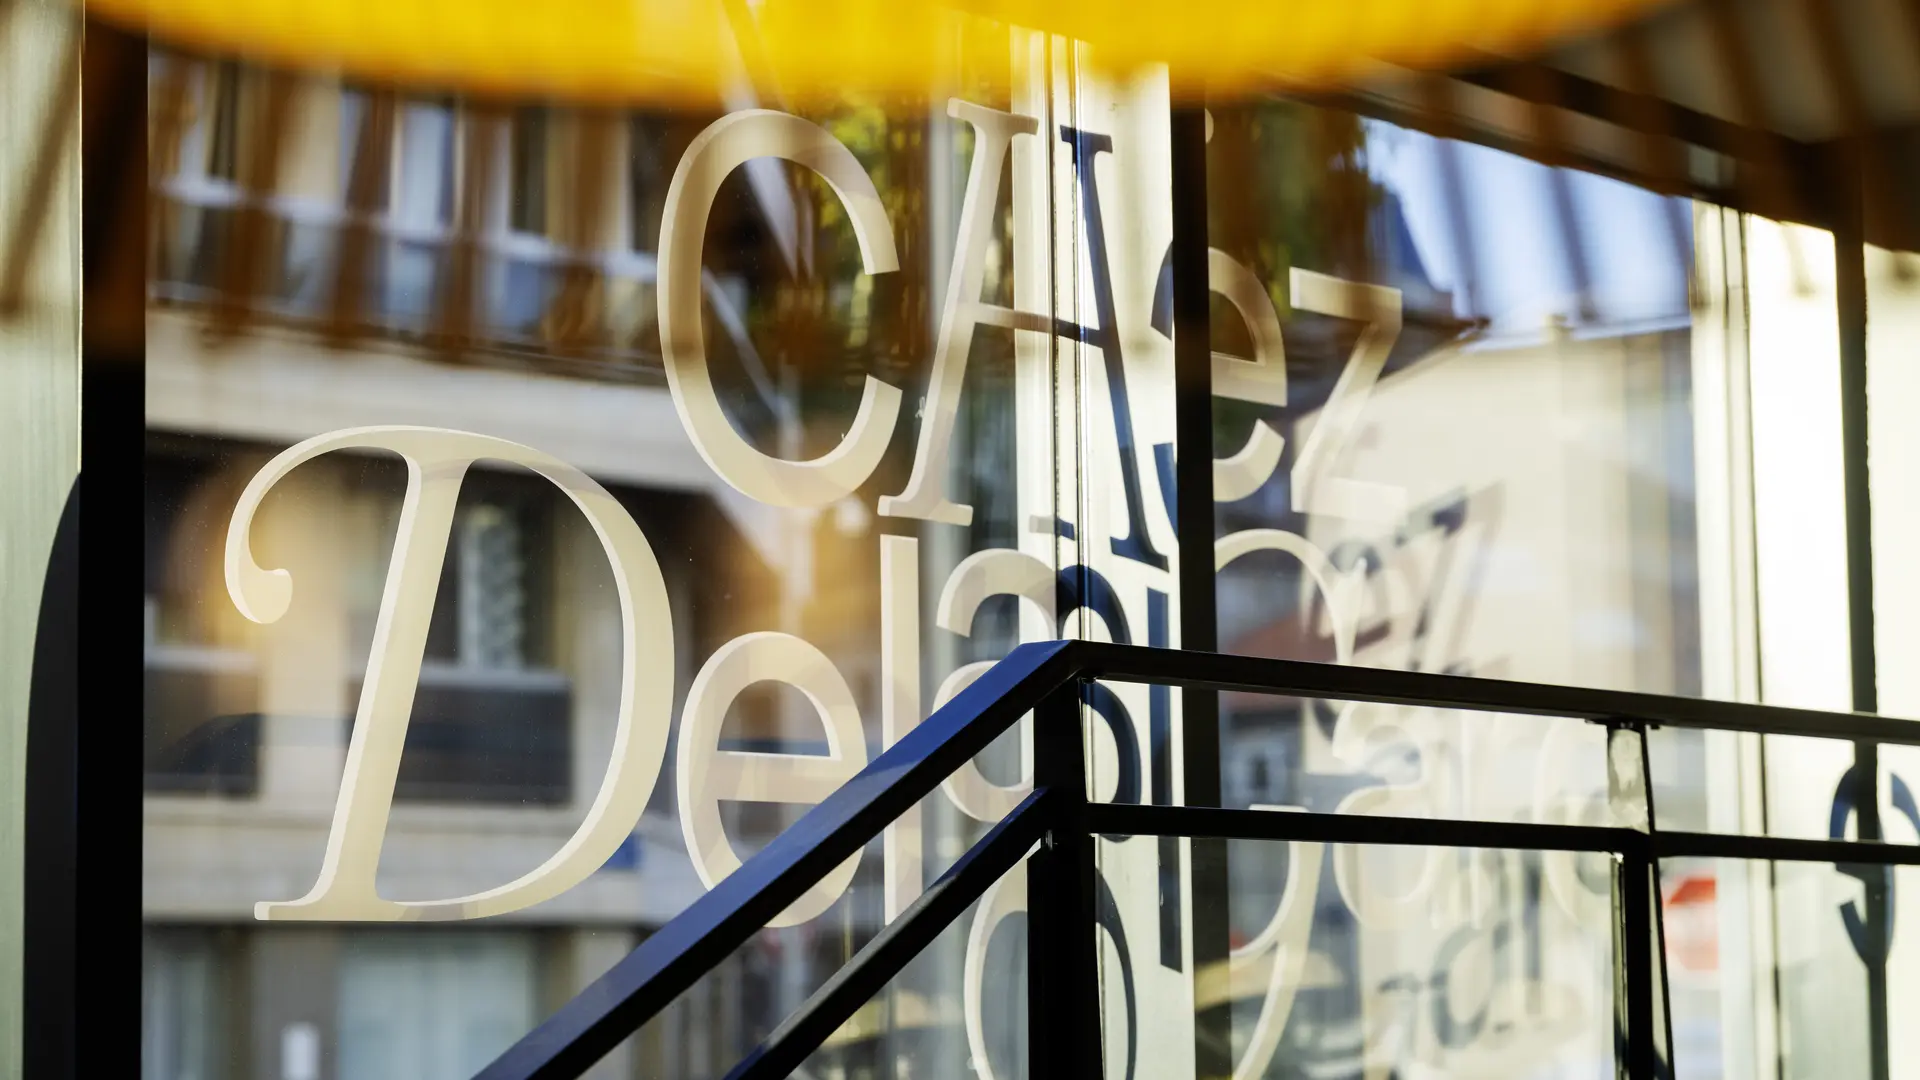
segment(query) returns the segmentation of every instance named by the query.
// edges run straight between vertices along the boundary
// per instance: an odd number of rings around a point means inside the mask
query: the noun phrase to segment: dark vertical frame
[[[1671,986],[1667,964],[1667,938],[1665,933],[1664,887],[1662,882],[1660,861],[1656,853],[1660,827],[1655,795],[1648,725],[1636,725],[1640,768],[1643,779],[1648,838],[1652,849],[1648,854],[1648,903],[1651,914],[1651,937],[1645,947],[1652,986],[1651,1011],[1642,1018],[1657,1041],[1653,1066],[1663,1078],[1675,1077],[1677,1053],[1672,1023]]]
[[[70,1077],[76,1075],[74,1059],[80,1003],[77,994],[79,956],[76,911],[76,803],[73,797],[77,757],[79,627],[78,622],[80,484],[76,476],[58,526],[45,575],[36,630],[28,714],[24,789],[23,904],[22,966],[20,988],[22,1015],[21,1070],[25,1077]]]
[[[1602,720],[1607,732],[1608,801],[1616,827],[1624,839],[1613,874],[1615,997],[1615,1073],[1623,1080],[1670,1080],[1673,1076],[1673,1040],[1667,984],[1659,857],[1660,839],[1647,734],[1650,725],[1632,718]]]
[[[81,222],[80,471],[93,495],[83,523],[76,476],[49,560],[37,632],[27,734],[22,1063],[24,1076],[50,1079],[137,1075],[140,1068],[142,759],[139,687],[142,667],[141,451],[144,435],[144,303],[146,262],[146,44],[143,38],[105,27],[82,25],[76,43],[79,113],[64,120],[80,126]],[[81,963],[89,972],[82,1000]],[[50,174],[59,164],[40,162]]]
[[[78,476],[64,506],[41,597],[27,735],[21,1066],[25,1075],[53,1080],[86,1076],[137,1076],[140,1065],[140,788],[143,784],[139,686],[142,667],[140,448],[144,439],[146,305],[146,39],[104,27],[81,25],[69,77],[79,77],[79,114],[47,121],[81,126],[81,473],[93,495],[83,520]],[[50,176],[59,161],[39,161]]]
[[[140,1070],[143,755],[140,695],[143,652],[142,581],[145,304],[147,253],[147,43],[144,37],[90,22],[85,29],[81,128],[83,333],[81,347],[81,468],[90,494],[79,532],[78,623],[87,670],[77,683],[75,730],[78,749],[73,785],[76,833],[72,857],[77,888],[72,914],[80,956],[89,966],[84,1031],[75,1031],[74,1077],[135,1076]]]
[[[23,738],[21,889],[20,923],[4,928],[20,940],[20,966],[14,991],[21,1005],[19,1059],[0,1061],[0,1067],[30,1077],[69,1077],[77,1075],[80,1002],[76,856],[79,807],[74,780],[78,754],[79,632],[77,605],[79,575],[79,477],[74,476],[61,511],[40,583]],[[21,164],[28,177],[4,237],[0,237],[0,316],[16,316],[25,305],[37,247],[52,217],[60,211],[78,111],[82,68],[88,43],[75,14],[39,124],[39,135]],[[7,10],[0,4],[0,33],[7,33]]]
[[[1615,1032],[1616,1074],[1623,1080],[1656,1080],[1659,1058],[1652,1021],[1656,1008],[1651,942],[1654,936],[1654,866],[1649,839],[1637,836],[1634,843],[1628,844],[1614,870],[1613,901],[1615,916],[1616,994]]]
[[[1180,647],[1186,651],[1217,651],[1211,366],[1207,153],[1208,115],[1193,87],[1176,84],[1170,117],[1172,230],[1170,260],[1175,374],[1175,525],[1179,551]],[[1190,842],[1191,982],[1197,990],[1204,972],[1225,967],[1230,947],[1225,840],[1193,838]],[[1221,799],[1221,747],[1217,691],[1189,688],[1182,695],[1182,751],[1184,803],[1189,806],[1218,807]],[[1203,1010],[1195,997],[1195,1073],[1198,1080],[1220,1080],[1233,1074],[1230,1009],[1225,1005]]]
[[[1033,1080],[1102,1080],[1102,1022],[1094,838],[1086,825],[1088,793],[1082,713],[1083,683],[1075,678],[1049,694],[1034,712],[1035,789],[1062,793],[1066,797],[1036,853],[1027,861],[1028,957],[1028,1076]]]
[[[1828,174],[1834,197],[1835,298],[1839,341],[1841,430],[1852,708],[1861,712],[1878,712],[1869,444],[1869,420],[1863,164],[1858,142],[1841,143],[1828,155]],[[1887,963],[1890,941],[1888,889],[1889,869],[1875,866],[1862,873],[1865,896],[1865,964],[1867,981],[1869,1045],[1872,1080],[1887,1080],[1890,1074]],[[1864,739],[1855,743],[1853,773],[1856,779],[1857,836],[1862,840],[1881,840],[1878,744]]]

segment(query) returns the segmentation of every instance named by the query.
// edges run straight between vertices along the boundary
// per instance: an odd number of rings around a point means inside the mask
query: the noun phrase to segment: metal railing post
[[[1666,1080],[1672,1076],[1670,1061],[1672,1038],[1665,1002],[1665,954],[1659,871],[1654,841],[1656,827],[1646,724],[1638,720],[1606,720],[1608,795],[1614,825],[1625,830],[1627,838],[1614,874],[1615,954],[1618,967],[1616,1015],[1617,1073],[1633,1080]]]
[[[1065,796],[1059,817],[1028,864],[1028,998],[1029,1080],[1098,1080],[1101,1076],[1101,1011],[1095,885],[1094,839],[1087,826],[1087,783],[1081,713],[1082,682],[1076,680],[1051,693],[1034,712],[1035,787],[1051,789]]]

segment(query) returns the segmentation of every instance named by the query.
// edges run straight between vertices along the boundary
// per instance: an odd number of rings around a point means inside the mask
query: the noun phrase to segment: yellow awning
[[[1041,29],[1088,42],[1103,65],[1117,69],[1167,62],[1186,84],[1221,93],[1269,87],[1325,87],[1345,84],[1382,64],[1421,68],[1444,66],[1474,52],[1525,54],[1561,38],[1599,29],[1661,4],[1666,0],[956,0],[292,0],[86,0],[89,14],[145,30],[160,43],[212,55],[235,55],[277,66],[334,71],[375,82],[488,94],[616,101],[713,100],[748,77],[794,101],[839,96],[850,91],[908,95],[946,92],[956,79],[955,57],[966,56],[970,86],[1005,71],[1005,28]]]

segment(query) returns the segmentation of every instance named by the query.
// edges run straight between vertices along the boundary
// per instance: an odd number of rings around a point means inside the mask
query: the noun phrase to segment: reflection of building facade
[[[549,449],[594,472],[641,525],[668,571],[675,616],[671,643],[683,689],[699,659],[741,629],[792,617],[762,582],[797,545],[713,482],[682,432],[641,329],[618,321],[651,310],[651,256],[630,240],[628,201],[589,238],[564,187],[587,122],[538,112],[514,115],[498,150],[475,305],[478,364],[454,366],[423,355],[424,317],[461,257],[449,214],[462,146],[486,121],[430,101],[398,107],[363,304],[352,315],[378,330],[341,350],[314,332],[332,314],[334,247],[353,227],[353,147],[374,108],[365,96],[302,85],[275,195],[264,206],[248,192],[247,115],[286,91],[231,68],[196,69],[185,88],[186,119],[168,192],[149,343],[146,915],[150,924],[145,1075],[157,1078],[467,1076],[683,906],[700,890],[672,817],[672,774],[662,774],[651,812],[603,872],[530,918],[484,928],[398,933],[370,929],[265,927],[251,920],[258,899],[297,897],[311,878],[333,808],[407,476],[397,461],[372,457],[316,461],[263,510],[257,542],[297,576],[303,602],[269,633],[245,623],[225,598],[220,569],[227,517],[242,484],[273,452],[320,432],[364,422],[370,402],[382,421],[483,430]],[[492,469],[465,484],[415,704],[381,887],[396,896],[444,896],[484,889],[536,865],[567,839],[599,785],[612,735],[623,640],[606,559],[578,512],[539,479]],[[760,1015],[742,972],[781,961],[752,956],[601,1070],[603,1075],[703,1075]],[[268,230],[258,297],[286,326],[221,343],[199,332],[216,270],[247,228]],[[599,131],[622,194],[656,198],[665,181],[646,141],[672,132],[640,121]],[[571,287],[584,250],[599,251],[590,292],[608,319],[573,358],[528,359],[563,347],[551,295]],[[716,274],[707,300],[719,323],[757,366],[732,298],[747,292],[741,279]],[[769,697],[744,709],[742,739],[778,737],[788,703]],[[780,825],[746,805],[739,823],[748,839]],[[706,573],[685,572],[697,552]]]
[[[758,504],[719,479],[690,439],[661,374],[654,247],[668,177],[705,117],[621,117],[391,99],[209,66],[155,68],[162,202],[148,327],[146,1075],[167,1080],[467,1076],[702,891],[679,821],[672,753],[632,838],[591,880],[534,909],[460,928],[271,925],[252,921],[256,901],[297,897],[320,865],[407,480],[391,456],[336,454],[301,467],[264,505],[252,539],[263,564],[292,571],[295,608],[269,629],[246,623],[224,593],[222,550],[237,491],[272,453],[318,433],[377,423],[468,429],[538,447],[591,473],[643,529],[669,585],[677,716],[696,674],[721,645],[753,631],[784,630],[816,645],[845,680],[873,744],[898,680],[885,663],[885,543],[919,540],[932,570],[905,590],[929,613],[947,599],[960,563],[985,549],[1033,551],[1012,489],[1040,455],[1011,417],[1024,354],[1011,325],[979,329],[952,467],[978,513],[965,529],[878,518],[872,489],[899,491],[912,446],[896,446],[858,495],[807,513]],[[1401,331],[1335,454],[1342,481],[1394,489],[1406,512],[1376,521],[1311,508],[1292,473],[1350,380],[1362,319],[1285,310],[1285,404],[1220,403],[1223,447],[1266,421],[1288,446],[1270,483],[1219,510],[1219,536],[1284,530],[1328,562],[1257,549],[1221,573],[1219,635],[1227,651],[1668,692],[1753,696],[1720,655],[1763,631],[1713,608],[1738,568],[1705,537],[1730,530],[1701,456],[1729,421],[1709,379],[1737,349],[1702,328],[1726,314],[1732,285],[1690,307],[1689,278],[1746,264],[1670,242],[1552,272],[1566,224],[1442,220],[1416,160],[1446,144],[1380,125],[1363,128],[1371,192],[1360,268],[1289,219],[1256,236],[1307,269],[1398,290]],[[609,754],[624,642],[607,560],[586,522],[552,486],[523,473],[481,466],[461,489],[382,862],[386,895],[446,897],[496,886],[553,853],[584,816]],[[1604,870],[1580,861],[1445,854],[1432,891],[1394,894],[1419,865],[1330,859],[1312,900],[1311,951],[1268,1075],[1363,1075],[1411,1064],[1453,1074],[1591,1075],[1611,1054]],[[921,379],[967,156],[940,117],[894,124],[854,107],[823,121],[877,179],[903,248],[899,276],[857,276],[844,214],[798,171],[759,161],[724,186],[701,289],[713,371],[741,439],[783,459],[818,456],[844,434],[865,372]],[[1592,727],[1499,729],[1490,720],[1230,697],[1220,786],[1227,804],[1573,822],[1605,808]],[[597,1076],[706,1076],[726,1066],[873,933],[883,919],[883,853],[869,850],[847,898],[805,925],[773,930],[599,1069]],[[898,987],[849,1032],[819,1076],[968,1076],[956,949],[939,950],[925,992]],[[1094,458],[1121,442],[1086,348],[1046,463],[1074,500],[1113,497]],[[1038,562],[1043,584],[981,602],[974,641],[927,631],[926,692],[1044,621],[1065,557]],[[818,754],[820,726],[800,694],[761,685],[732,709],[720,741],[733,750]],[[1677,736],[1660,744],[1662,812],[1685,822],[1725,813],[1725,747]],[[1232,860],[1233,932],[1252,939],[1292,872],[1293,853],[1245,844]],[[1567,186],[1577,213],[1639,236],[1665,236],[1677,203],[1586,177]],[[1676,1020],[1706,1075],[1737,1037],[1718,998],[1676,989]],[[1538,953],[1528,994],[1452,1001],[1483,950],[1511,963],[1523,930]],[[1524,204],[1549,170],[1475,148],[1465,184]],[[986,299],[1010,304],[1014,288],[1013,206],[995,206]],[[1082,259],[1067,150],[1054,149],[1056,260]],[[791,806],[730,803],[728,833],[743,850],[793,820]],[[1024,1004],[990,990],[988,1071],[1012,1059]],[[1076,264],[1036,289],[1085,323],[1098,268]],[[973,824],[946,802],[927,806],[930,865],[950,859]],[[1038,524],[1043,552],[1106,539],[1064,511]],[[1110,202],[1108,223],[1131,268],[1154,231]],[[1377,893],[1431,918],[1387,926],[1356,917]],[[1096,737],[1098,783],[1126,784],[1119,736]],[[1289,261],[1260,249],[1244,257],[1285,297]],[[1168,401],[1136,393],[1128,421],[1163,430]],[[1113,634],[1122,621],[1088,601],[1075,630]],[[1158,764],[1145,705],[1134,786]],[[1217,318],[1216,347],[1245,354],[1244,330]],[[1006,745],[984,771],[1007,784],[1019,755]],[[229,334],[235,298],[266,325]],[[1291,183],[1256,161],[1249,189]],[[1097,120],[1155,131],[1118,105]],[[1145,276],[1121,282],[1123,301],[1152,292]],[[1116,163],[1123,191],[1158,190]],[[1525,1022],[1539,1029],[1520,1044],[1494,1035]],[[1149,611],[1168,597],[1131,581]],[[1237,1008],[1260,1003],[1235,979]]]
[[[1500,233],[1545,232],[1548,223],[1519,216],[1484,237],[1474,295],[1508,297],[1480,326],[1461,326],[1455,308],[1467,298],[1436,289],[1407,221],[1404,199],[1388,192],[1375,210],[1375,273],[1406,297],[1406,330],[1370,397],[1344,475],[1403,488],[1409,512],[1393,523],[1359,523],[1303,513],[1286,484],[1220,510],[1222,534],[1290,522],[1332,559],[1323,577],[1286,553],[1254,554],[1222,570],[1221,648],[1233,652],[1573,684],[1698,693],[1692,504],[1672,481],[1691,455],[1687,268],[1659,266],[1671,250],[1649,253],[1646,266],[1604,261],[1580,269],[1589,303],[1528,327],[1525,309],[1557,301],[1554,281],[1524,286],[1501,268]],[[1324,703],[1279,701],[1247,693],[1224,703],[1232,741],[1221,780],[1228,803],[1511,820],[1577,818],[1596,782],[1580,729],[1503,728],[1499,718],[1363,707],[1349,716]],[[1401,1051],[1372,1046],[1384,1029],[1418,1042],[1427,990],[1463,977],[1462,955],[1498,966],[1521,934],[1509,900],[1481,910],[1488,937],[1465,944],[1442,929],[1396,933],[1355,920],[1351,893],[1322,881],[1310,971],[1293,1008],[1325,1025],[1320,1039],[1292,1033],[1276,1058],[1300,1069],[1339,1069]],[[1572,994],[1572,1012],[1511,1013],[1493,990],[1475,1024],[1443,1024],[1431,1033],[1460,1070],[1506,1076],[1543,1055],[1573,1069],[1565,1050],[1542,1052],[1537,1039],[1579,1038],[1581,1012],[1604,1002],[1588,968],[1593,944],[1577,923],[1557,926],[1552,911],[1530,910],[1530,934],[1545,934],[1546,992]],[[1298,315],[1287,327],[1288,363],[1310,372],[1340,372],[1352,337]],[[1244,844],[1231,861],[1235,895],[1268,896],[1294,858],[1273,845]],[[1702,784],[1699,739],[1683,735],[1662,746],[1673,775],[1671,813],[1691,815]],[[1468,158],[1464,183],[1546,187],[1551,171],[1522,161]],[[1415,162],[1385,171],[1431,204],[1419,159],[1438,152],[1436,140],[1395,131],[1394,152]],[[1494,859],[1443,881],[1480,880],[1474,888],[1523,888],[1541,868]],[[1472,254],[1429,218],[1425,253],[1441,257],[1457,290]],[[1668,206],[1645,193],[1624,208],[1620,227],[1659,227]],[[1635,297],[1622,275],[1664,277],[1677,286],[1662,297]],[[1341,644],[1338,577],[1351,572],[1364,582],[1346,601],[1353,624]],[[1417,777],[1416,796],[1388,803],[1361,794],[1380,782],[1405,784]],[[1538,1028],[1512,1047],[1481,1038],[1486,1023]],[[1445,884],[1424,895],[1436,911],[1474,904]],[[1341,746],[1356,731],[1377,731],[1378,747]],[[1387,866],[1388,892],[1417,879]],[[1293,583],[1274,605],[1273,580]]]

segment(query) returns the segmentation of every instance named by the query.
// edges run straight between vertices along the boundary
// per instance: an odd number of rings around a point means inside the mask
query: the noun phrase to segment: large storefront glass
[[[1685,202],[1330,110],[1273,101],[1217,114],[1209,152],[1213,247],[1219,648],[1229,652],[1523,680],[1695,694],[1700,688],[1690,377],[1692,210]],[[1235,897],[1278,896],[1305,872],[1289,934],[1263,934],[1273,900],[1231,911],[1238,965],[1269,964],[1276,994],[1233,1015],[1245,1075],[1601,1075],[1613,1060],[1609,871],[1604,856],[1410,848],[1306,850],[1248,845],[1227,855]],[[1610,824],[1604,730],[1584,722],[1232,695],[1222,705],[1221,796],[1230,805],[1493,821]],[[1690,783],[1660,804],[1664,815],[1698,792],[1698,749],[1680,748]]]
[[[151,67],[155,212],[147,346],[143,1075],[155,1080],[470,1076],[1020,642],[1072,637],[1182,646],[1171,269],[1174,158],[1165,73],[1111,75],[1084,45],[970,20],[953,33],[944,97],[789,108],[750,92],[711,107],[638,113],[417,98],[156,53]],[[1832,239],[1332,109],[1276,99],[1216,106],[1209,115],[1217,648],[1239,654],[1836,708],[1851,704]],[[1188,1078],[1207,1039],[1237,1077],[1606,1076],[1615,1066],[1609,862],[1601,855],[1105,838],[1099,842],[1108,1075]],[[1663,866],[1673,1053],[1682,1077],[1865,1076],[1876,1053],[1917,1077],[1911,1031],[1874,1048],[1869,1004],[1893,1016],[1920,991],[1920,945],[1896,933],[1877,1002],[1856,948],[1865,871],[1702,862]],[[1605,729],[1586,723],[1230,695],[1218,702],[1220,805],[1509,822],[1611,824]],[[721,1076],[1022,797],[1033,777],[1025,729],[992,747],[598,1066],[596,1078]],[[1026,1073],[1025,874],[1016,868],[805,1066],[810,1077],[1015,1078]],[[1676,828],[1846,836],[1853,748],[1659,731],[1650,746],[1659,819]],[[1916,581],[1895,555],[1920,507],[1913,436],[1886,416],[1920,404],[1909,370],[1918,295],[1893,254],[1869,259],[1881,708],[1915,716]],[[1196,804],[1188,722],[1213,712],[1169,689],[1099,685],[1086,710],[1096,798]],[[1912,843],[1920,759],[1880,755],[1886,837]],[[1919,884],[1888,888],[1896,928],[1920,924]],[[1196,935],[1220,934],[1229,955],[1209,965]]]

